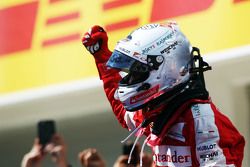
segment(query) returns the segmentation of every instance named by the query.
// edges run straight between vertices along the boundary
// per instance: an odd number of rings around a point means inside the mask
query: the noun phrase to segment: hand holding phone
[[[41,120],[43,121],[39,121],[37,125],[38,130],[38,134],[39,142],[42,146],[45,146],[49,141],[50,143],[50,141],[52,137],[56,132],[55,123],[53,120]]]

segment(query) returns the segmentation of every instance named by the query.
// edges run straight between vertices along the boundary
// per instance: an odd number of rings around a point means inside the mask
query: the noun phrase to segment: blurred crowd
[[[56,167],[72,167],[68,161],[67,158],[67,146],[64,141],[62,137],[58,134],[54,134],[50,141],[50,142],[45,145],[40,144],[39,139],[35,137],[34,143],[30,151],[24,155],[24,156],[21,163],[21,167],[41,167],[43,159],[47,156],[51,157],[51,161],[55,164]],[[82,167],[106,167],[106,163],[104,157],[99,153],[97,149],[93,148],[87,148],[78,153],[78,159]],[[140,166],[138,158],[140,153],[140,146],[138,143],[135,147],[135,151],[131,158],[131,162],[132,163],[128,164],[129,155],[124,153],[117,157],[116,161],[114,163],[113,167],[138,167]],[[142,159],[143,167],[153,167],[153,162],[152,155],[148,153],[143,153]]]

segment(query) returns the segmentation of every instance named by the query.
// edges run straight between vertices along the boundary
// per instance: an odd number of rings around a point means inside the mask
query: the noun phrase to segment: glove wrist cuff
[[[106,66],[106,62],[102,63],[96,63],[97,69],[98,69],[99,77],[102,81],[103,79],[104,78],[105,78],[113,74],[119,72],[115,69],[113,69]]]
[[[103,47],[100,51],[94,54],[93,53],[96,64],[105,63],[108,61],[112,53],[109,49],[103,49]]]
[[[94,56],[95,60],[99,75],[99,77],[101,80],[106,77],[113,74],[115,72],[117,72],[117,70],[108,68],[106,65],[106,64],[110,57],[112,53],[108,48],[102,48],[101,50],[94,54]]]

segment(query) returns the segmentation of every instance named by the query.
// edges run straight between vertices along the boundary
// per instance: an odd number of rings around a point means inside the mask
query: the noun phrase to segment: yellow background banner
[[[183,31],[190,40],[193,45],[201,49],[202,54],[250,44],[250,0],[236,0],[232,1],[224,0],[189,0],[185,1],[175,0],[129,0],[125,1],[121,0],[54,0],[2,0],[0,3],[0,76],[0,93],[3,94],[33,88],[55,84],[97,76],[97,73],[94,62],[91,56],[81,44],[81,38],[84,32],[88,30],[91,26],[97,24],[102,26],[108,31],[110,49],[112,50],[119,39],[123,38],[132,30],[138,26],[152,22],[164,22],[167,20],[173,20],[177,21]]]

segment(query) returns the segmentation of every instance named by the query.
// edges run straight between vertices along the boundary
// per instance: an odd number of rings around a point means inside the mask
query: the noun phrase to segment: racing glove
[[[95,60],[96,64],[99,74],[100,79],[102,79],[111,75],[116,72],[118,71],[114,69],[108,69],[106,65],[106,63],[110,57],[112,53],[109,49],[108,46],[108,37],[106,31],[101,27],[97,25],[95,25],[89,30],[90,31],[85,33],[82,39],[82,43],[86,48],[93,56]]]
[[[107,34],[103,28],[101,26],[95,25],[89,31],[85,33],[82,39],[82,43],[90,53],[94,56],[96,63],[97,64],[102,63],[106,63],[111,55],[112,53],[108,48],[108,38]]]

